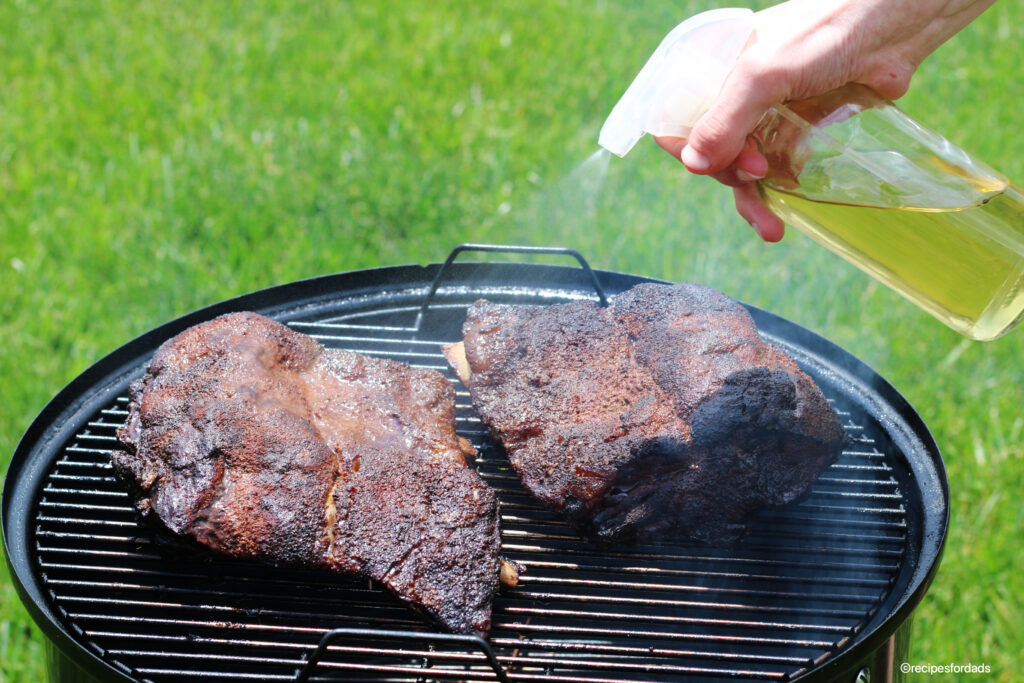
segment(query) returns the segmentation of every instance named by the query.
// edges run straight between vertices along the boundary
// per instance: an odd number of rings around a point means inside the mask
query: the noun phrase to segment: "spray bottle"
[[[919,125],[889,101],[865,86],[852,84],[818,97],[777,105],[768,111],[752,134],[770,166],[758,187],[768,206],[786,222],[846,259],[965,336],[980,340],[994,339],[1008,331],[1024,316],[1024,191],[941,136]],[[713,101],[753,31],[753,12],[748,9],[724,9],[708,11],[686,20],[667,35],[610,114],[600,133],[600,146],[623,157],[645,133],[685,138]]]

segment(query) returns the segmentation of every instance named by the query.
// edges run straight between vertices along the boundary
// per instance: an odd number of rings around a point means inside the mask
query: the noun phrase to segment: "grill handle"
[[[573,257],[580,265],[589,278],[592,285],[599,298],[600,306],[604,307],[608,305],[607,297],[594,272],[587,261],[577,250],[563,247],[545,247],[464,243],[456,246],[451,252],[439,270],[433,281],[416,319],[416,329],[418,330],[423,317],[439,287],[448,268],[462,252],[471,251],[497,253],[513,253],[531,255],[564,255]]]
[[[318,645],[301,668],[296,671],[295,683],[306,683],[330,644],[334,641],[346,637],[370,637],[388,640],[425,641],[432,643],[458,644],[467,648],[482,651],[494,673],[496,680],[502,683],[510,683],[507,675],[488,644],[482,637],[465,635],[353,628],[337,628],[327,632],[321,639]]]

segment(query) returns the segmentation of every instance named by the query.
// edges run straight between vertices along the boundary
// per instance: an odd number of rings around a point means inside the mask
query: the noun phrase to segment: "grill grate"
[[[527,295],[499,290],[446,296],[430,311],[443,319],[432,333],[416,330],[417,306],[383,306],[289,323],[327,345],[444,371],[457,388],[457,429],[480,451],[475,466],[502,501],[503,553],[526,568],[518,587],[501,592],[495,603],[491,648],[512,681],[601,682],[691,680],[787,680],[814,668],[848,646],[874,616],[899,575],[907,545],[907,512],[883,432],[855,402],[842,395],[830,396],[854,441],[802,503],[762,514],[747,541],[732,549],[661,544],[602,549],[580,539],[557,515],[540,507],[523,489],[499,447],[490,440],[471,407],[468,394],[446,367],[438,345],[457,338],[466,306],[479,295],[521,304]],[[135,521],[127,493],[114,478],[107,457],[127,412],[127,397],[121,396],[91,417],[63,449],[47,477],[35,511],[36,563],[52,603],[77,641],[126,674],[143,681],[226,680],[291,681],[322,637],[335,627],[427,633],[433,628],[368,582],[294,570],[280,570],[202,555],[185,557],[159,546]],[[496,676],[478,650],[444,642],[405,641],[351,633],[331,641],[310,680],[496,680]]]

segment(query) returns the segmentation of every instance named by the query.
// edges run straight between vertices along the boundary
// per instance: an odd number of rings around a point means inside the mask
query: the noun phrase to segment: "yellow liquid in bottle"
[[[908,298],[957,331],[976,340],[991,340],[1008,331],[1024,315],[1024,196],[1021,189],[1011,184],[987,195],[977,203],[959,209],[882,208],[813,201],[787,192],[762,186],[762,192],[770,208],[785,221]]]

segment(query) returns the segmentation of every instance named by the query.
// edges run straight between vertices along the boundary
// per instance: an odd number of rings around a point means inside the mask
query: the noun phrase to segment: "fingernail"
[[[687,146],[682,150],[681,159],[686,167],[693,172],[703,172],[710,168],[710,161],[691,147]]]
[[[749,221],[749,225],[760,237],[761,233],[760,229],[755,221]]]
[[[764,178],[763,174],[759,175],[755,175],[741,169],[737,169],[735,173],[737,179],[742,182],[746,183],[755,181]]]

